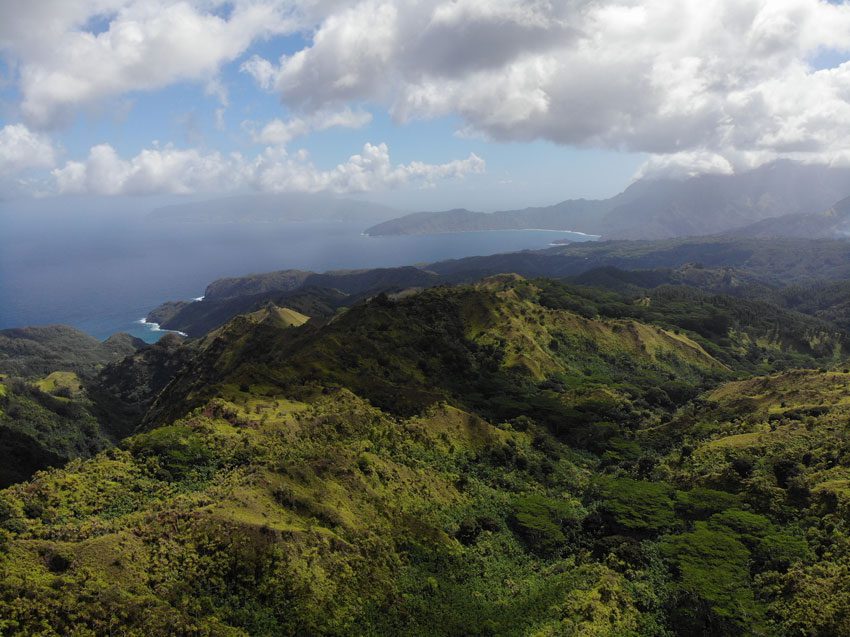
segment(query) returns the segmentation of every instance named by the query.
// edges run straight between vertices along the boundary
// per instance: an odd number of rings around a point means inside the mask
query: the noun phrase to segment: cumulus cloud
[[[167,146],[163,148],[145,149],[129,160],[121,159],[114,148],[106,143],[93,147],[85,161],[69,161],[62,167],[52,171],[58,192],[62,194],[88,194],[109,195],[128,194],[132,195],[162,193],[186,194],[198,191],[213,191],[235,186],[234,163],[238,163],[238,156],[226,157],[216,152],[205,154],[193,149],[182,150]]]
[[[254,58],[245,69],[264,87],[278,91],[285,104],[305,112],[333,109],[355,100],[384,104],[399,121],[453,114],[463,119],[463,132],[505,141],[544,139],[561,144],[632,150],[666,157],[646,169],[690,165],[695,170],[725,170],[756,158],[790,157],[829,162],[850,148],[850,62],[825,70],[815,70],[809,61],[824,51],[850,54],[850,4],[813,0],[575,0],[568,2],[533,0],[364,0],[329,5],[315,14],[315,31],[309,47],[275,61]]]
[[[25,194],[38,194],[40,190],[39,180],[29,175],[33,171],[52,167],[56,161],[58,151],[51,139],[44,135],[30,130],[22,124],[9,124],[0,129],[0,198]]]
[[[48,168],[54,166],[57,152],[51,140],[44,135],[30,131],[27,127],[22,124],[5,125],[0,131],[0,175],[10,175],[19,173],[31,168]]]
[[[42,0],[28,3],[0,2],[0,45],[18,61],[22,98],[21,111],[32,126],[50,127],[69,119],[77,107],[132,91],[157,89],[181,80],[204,80],[220,99],[226,99],[214,79],[222,63],[237,59],[257,38],[290,31],[296,27],[287,2],[268,0],[241,0],[229,4],[226,18],[216,11],[225,3],[181,0]],[[104,30],[94,28],[98,23]]]
[[[240,67],[242,71],[247,73],[252,76],[261,89],[268,90],[274,88],[276,72],[274,67],[271,62],[257,55],[254,55],[243,63]]]
[[[438,180],[462,178],[468,174],[479,174],[485,171],[485,161],[472,153],[465,159],[435,165],[416,161],[407,164],[392,165],[387,144],[374,145],[367,143],[360,154],[353,155],[345,162],[328,171],[319,170],[302,156],[291,157],[279,149],[269,149],[247,166],[244,172],[247,182],[259,190],[277,192],[295,191],[306,192],[329,191],[339,193],[364,192],[397,188],[412,184],[427,186],[435,184]]]
[[[684,178],[702,174],[730,174],[734,172],[734,167],[726,158],[715,153],[695,151],[688,151],[650,157],[639,169],[635,176],[636,179],[647,178]]]
[[[257,131],[254,122],[245,122],[245,126],[251,133],[254,142],[266,145],[285,145],[294,138],[306,135],[314,131],[321,131],[336,127],[351,128],[360,128],[372,122],[372,114],[366,111],[354,111],[349,108],[339,111],[318,112],[304,117],[294,117],[288,120],[274,119],[267,123]]]
[[[440,180],[461,178],[469,174],[482,173],[485,169],[485,162],[475,155],[441,164],[429,164],[415,161],[407,164],[392,164],[386,144],[373,145],[367,143],[362,151],[330,170],[321,170],[312,163],[303,151],[290,155],[285,149],[269,147],[261,155],[249,160],[236,153],[226,156],[216,152],[205,154],[193,149],[183,150],[170,147],[146,149],[131,159],[122,159],[109,144],[94,146],[85,161],[71,161],[52,171],[56,191],[61,194],[138,195],[166,193],[219,192],[246,187],[269,192],[328,192],[345,193],[391,189],[409,185],[431,185]]]
[[[293,115],[248,129],[257,143],[277,145],[325,127],[364,125],[367,111],[352,111],[353,105],[386,108],[398,122],[450,115],[460,119],[459,135],[503,141],[548,140],[558,144],[645,152],[652,156],[640,174],[690,174],[695,171],[730,171],[782,156],[807,161],[846,163],[850,146],[850,62],[819,70],[810,62],[821,54],[850,57],[850,3],[819,0],[290,0],[42,0],[24,3],[0,2],[0,50],[13,60],[21,97],[20,109],[30,129],[48,128],[67,120],[79,107],[140,90],[154,90],[179,81],[198,81],[220,102],[215,121],[223,129],[228,92],[218,79],[222,65],[235,60],[261,89],[276,92]],[[275,60],[244,54],[259,39],[298,31],[310,40],[303,49]],[[329,122],[334,114],[346,114],[350,121]]]

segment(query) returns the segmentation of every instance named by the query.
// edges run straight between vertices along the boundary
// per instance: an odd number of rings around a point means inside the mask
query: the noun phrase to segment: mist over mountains
[[[736,174],[705,174],[684,178],[641,178],[610,199],[572,199],[548,206],[485,213],[462,208],[441,211],[422,211],[399,216],[399,210],[371,201],[311,193],[255,193],[169,205],[153,210],[147,217],[155,222],[224,223],[257,224],[326,221],[362,224],[369,236],[423,235],[478,231],[535,229],[578,232],[598,236],[604,240],[650,240],[726,234],[757,238],[835,238],[847,236],[850,192],[850,169],[782,160]]]
[[[795,163],[791,161],[777,161],[749,171],[728,175],[706,174],[683,179],[641,179],[608,200],[567,200],[551,206],[485,213],[462,209],[439,212],[419,212],[375,225],[366,231],[370,236],[532,228],[574,231],[598,235],[605,239],[659,239],[719,234],[738,231],[762,222],[754,236],[809,236],[810,224],[804,219],[795,225],[790,216],[816,215],[832,208],[834,204],[850,195],[850,168]],[[830,231],[828,223],[821,223],[819,236],[837,236],[840,230]],[[772,220],[784,218],[774,233],[770,232]]]

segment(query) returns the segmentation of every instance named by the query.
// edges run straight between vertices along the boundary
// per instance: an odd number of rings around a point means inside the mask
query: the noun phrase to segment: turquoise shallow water
[[[290,268],[323,271],[333,269],[397,266],[468,256],[542,248],[566,233],[539,230],[501,231],[402,237],[370,237],[362,235],[362,225],[333,222],[280,224],[156,224],[144,218],[101,218],[84,222],[72,217],[53,219],[48,223],[38,219],[0,218],[0,328],[59,323],[75,326],[100,339],[123,330],[152,342],[162,335],[138,321],[162,301],[201,297],[207,284],[216,278]]]

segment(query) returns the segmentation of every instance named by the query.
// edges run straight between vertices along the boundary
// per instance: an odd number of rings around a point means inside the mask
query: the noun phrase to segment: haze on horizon
[[[340,2],[331,0],[52,0],[25,4],[5,0],[0,3],[0,198],[11,211],[33,209],[32,198],[61,198],[56,207],[79,209],[80,200],[141,201],[132,208],[154,207],[164,202],[245,192],[324,192],[365,198],[405,209],[464,207],[483,209],[543,205],[572,197],[611,197],[636,177],[728,173],[783,158],[834,165],[850,164],[850,3],[813,0],[647,0],[616,0],[560,2],[501,0]]]

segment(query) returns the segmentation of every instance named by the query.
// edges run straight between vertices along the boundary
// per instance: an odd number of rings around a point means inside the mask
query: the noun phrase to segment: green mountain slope
[[[311,392],[315,384],[345,386],[382,408],[404,415],[412,414],[438,400],[448,400],[465,409],[474,409],[489,417],[504,418],[525,414],[553,422],[581,437],[587,424],[608,409],[621,415],[632,410],[632,398],[649,387],[662,387],[676,380],[698,383],[730,372],[687,336],[629,320],[595,320],[538,303],[539,287],[513,276],[492,278],[479,285],[431,289],[393,301],[382,295],[367,304],[357,305],[323,326],[308,324],[302,330],[288,331],[242,319],[236,321],[218,338],[204,340],[204,352],[195,364],[195,373],[176,380],[153,407],[148,423],[161,423],[182,415],[189,406],[205,401],[226,384],[270,384],[289,388],[293,395]],[[610,387],[605,396],[592,396],[599,385]],[[564,386],[574,389],[568,400],[561,396]],[[634,418],[641,410],[634,407]]]
[[[163,304],[150,313],[148,320],[158,319],[162,327],[183,332],[192,337],[199,337],[223,325],[238,315],[258,311],[270,303],[280,306],[288,307],[300,313],[313,317],[328,317],[333,315],[338,308],[355,302],[363,297],[348,294],[332,288],[311,288],[288,291],[270,290],[265,292],[192,302]]]
[[[72,458],[89,457],[114,443],[93,414],[93,405],[86,395],[76,374],[69,372],[55,372],[34,383],[0,376],[0,487],[27,479],[36,471],[49,467],[62,465]]]
[[[850,606],[847,498],[850,466],[845,427],[850,403],[850,376],[844,368],[844,336],[827,323],[761,302],[744,302],[674,286],[663,287],[634,299],[604,290],[501,274],[472,285],[433,288],[394,297],[382,294],[326,319],[312,319],[269,305],[185,344],[174,338],[103,370],[104,391],[138,401],[141,426],[118,446],[0,491],[0,628],[8,635],[777,635],[846,635]],[[823,369],[775,371],[798,362],[822,365]],[[41,385],[69,385],[69,378],[52,377]]]
[[[4,330],[0,331],[0,382],[0,485],[4,486],[29,478],[35,471],[64,464],[75,457],[88,457],[114,444],[119,438],[96,417],[98,410],[89,392],[101,369],[147,346],[143,342],[125,334],[118,334],[102,342],[66,325]]]
[[[771,293],[791,285],[811,288],[850,278],[850,241],[789,239],[771,240],[709,237],[689,240],[587,242],[541,250],[465,258],[434,263],[419,267],[382,268],[373,270],[333,272],[321,274],[290,270],[218,280],[210,284],[203,300],[194,302],[167,302],[151,311],[147,319],[198,338],[238,315],[259,310],[269,302],[290,308],[312,317],[328,317],[342,307],[348,307],[382,292],[392,294],[441,285],[468,283],[505,272],[513,272],[529,278],[547,277],[584,285],[604,287],[628,294],[666,284],[685,285],[707,291],[763,300],[783,305],[782,296]]]
[[[133,353],[145,345],[143,341],[124,334],[117,334],[102,342],[74,328],[60,325],[0,330],[0,372],[27,377],[41,376],[59,370],[91,375],[99,368]]]

